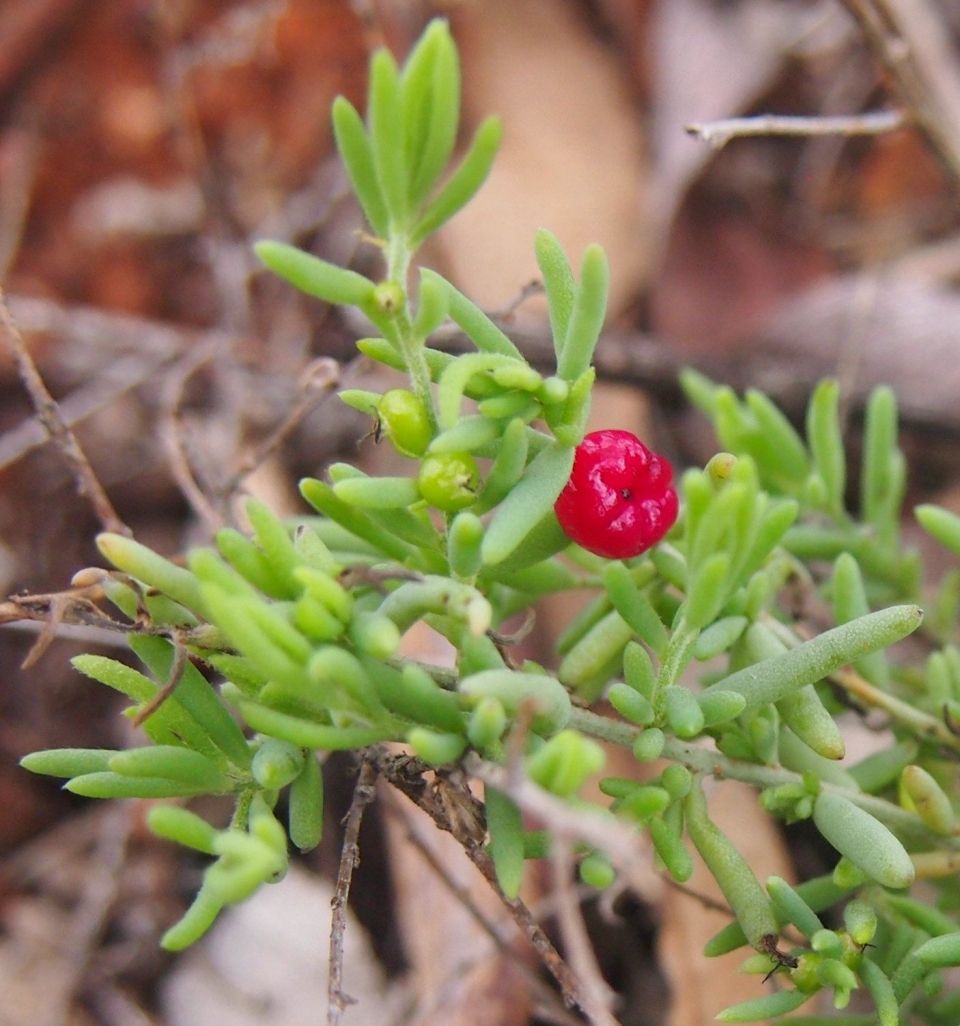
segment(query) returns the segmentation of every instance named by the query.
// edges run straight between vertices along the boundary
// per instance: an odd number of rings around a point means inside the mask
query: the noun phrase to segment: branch
[[[346,928],[346,910],[353,873],[360,860],[358,837],[364,811],[375,795],[376,770],[373,763],[365,759],[361,765],[351,804],[347,816],[335,894],[332,904],[332,922],[330,942],[328,996],[328,1026],[337,1026],[346,1007],[356,1001],[342,991],[344,933]]]
[[[903,111],[881,111],[857,115],[841,116],[788,116],[771,114],[748,117],[733,118],[703,123],[692,123],[685,126],[686,132],[719,150],[734,138],[757,136],[783,136],[808,137],[836,135],[849,137],[880,134],[895,130],[906,124],[908,119]]]
[[[4,293],[0,289],[0,325],[8,340],[16,360],[20,376],[33,404],[39,419],[72,468],[79,492],[88,496],[104,531],[130,536],[132,532],[120,518],[113,507],[76,437],[64,419],[59,407],[44,383],[7,305]]]
[[[892,77],[896,92],[927,139],[943,167],[955,182],[960,182],[960,72],[951,45],[951,31],[929,0],[844,0],[845,5],[860,26],[873,53]]]

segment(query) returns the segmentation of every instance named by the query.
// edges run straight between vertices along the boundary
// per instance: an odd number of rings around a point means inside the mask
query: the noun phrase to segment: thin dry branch
[[[340,383],[342,379],[348,376],[355,365],[355,361],[341,372],[340,366],[332,359],[324,357],[311,362],[300,376],[293,404],[285,417],[261,443],[245,458],[220,491],[224,499],[230,499],[241,486],[244,479],[258,468],[300,425]]]
[[[703,123],[692,123],[684,126],[687,133],[707,143],[717,150],[722,148],[734,138],[757,136],[793,136],[797,137],[878,135],[898,129],[906,123],[907,119],[903,111],[881,111],[857,115],[841,116],[788,116],[771,114],[727,119]]]
[[[943,167],[955,182],[960,182],[960,67],[951,46],[951,33],[943,18],[929,0],[844,0],[845,5],[859,24],[873,53],[890,74],[897,93],[926,137]]]
[[[494,942],[499,950],[512,959],[511,963],[523,975],[540,1005],[538,1015],[559,1026],[576,1026],[581,1021],[573,1017],[561,1007],[554,992],[521,960],[511,957],[509,947],[509,941],[499,927],[472,898],[467,888],[462,885],[452,876],[420,835],[415,826],[400,810],[395,792],[387,791],[386,809],[402,825],[406,839],[414,846],[443,884]]]
[[[558,984],[565,1004],[568,1008],[584,1008],[578,981],[575,975],[560,955],[526,904],[520,900],[507,897],[499,887],[493,862],[486,853],[480,841],[461,827],[469,817],[458,816],[452,823],[449,814],[450,802],[441,800],[422,778],[430,768],[412,757],[391,755],[371,748],[371,753],[382,776],[430,816],[440,829],[452,834],[510,912],[521,931],[537,952],[543,964]],[[476,800],[465,786],[461,800],[465,807]]]
[[[335,894],[332,904],[332,921],[330,943],[328,995],[328,1026],[338,1026],[345,1008],[356,1001],[342,990],[344,947],[347,906],[353,873],[360,860],[358,837],[364,811],[374,798],[377,770],[372,760],[364,759],[361,765],[350,807],[347,816]]]
[[[128,536],[132,533],[115,511],[76,437],[64,419],[57,403],[47,389],[7,305],[4,292],[0,289],[0,324],[14,354],[20,376],[33,404],[39,419],[72,468],[79,492],[89,498],[103,530]]]
[[[582,917],[580,904],[572,885],[573,867],[572,849],[568,839],[559,835],[552,838],[553,892],[565,953],[579,980],[586,1015],[593,1026],[619,1026],[610,1010],[616,996],[602,976]]]
[[[465,765],[472,775],[503,791],[525,811],[534,816],[548,828],[554,836],[561,836],[573,841],[582,841],[604,852],[623,879],[637,895],[656,905],[659,884],[638,835],[613,818],[575,809],[550,794],[527,778],[513,775],[507,770],[471,754],[467,756]]]

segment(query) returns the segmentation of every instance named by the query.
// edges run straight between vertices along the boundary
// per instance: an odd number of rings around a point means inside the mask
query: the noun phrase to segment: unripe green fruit
[[[471,504],[476,500],[479,480],[479,472],[473,457],[466,452],[427,456],[422,462],[419,478],[420,493],[428,504],[444,512],[454,512]]]
[[[415,458],[422,456],[430,442],[432,437],[432,429],[426,408],[422,400],[408,390],[400,388],[388,390],[381,398],[377,406],[377,413],[382,431],[402,455]]]

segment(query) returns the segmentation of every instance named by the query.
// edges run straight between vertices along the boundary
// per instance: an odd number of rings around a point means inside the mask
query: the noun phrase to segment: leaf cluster
[[[429,766],[502,764],[571,807],[649,836],[661,870],[682,884],[692,875],[694,848],[717,880],[734,918],[705,948],[710,956],[752,945],[745,969],[778,976],[782,989],[720,1013],[724,1022],[748,1022],[784,1015],[824,990],[842,1010],[856,988],[869,992],[880,1024],[956,1022],[957,1000],[939,993],[942,969],[960,964],[959,892],[951,874],[960,846],[955,765],[960,717],[960,574],[947,573],[930,605],[919,666],[886,651],[921,626],[919,555],[903,547],[900,530],[906,471],[892,391],[877,388],[867,405],[860,497],[851,511],[836,382],[823,381],[812,396],[802,432],[759,391],[740,396],[691,371],[683,379],[688,398],[711,419],[724,452],[682,476],[682,517],[662,544],[634,559],[610,562],[571,545],[552,512],[586,428],[594,373],[591,359],[604,319],[609,274],[602,249],[590,246],[576,274],[555,237],[542,230],[534,243],[549,305],[557,368],[547,377],[532,367],[496,322],[438,273],[409,270],[417,246],[472,198],[491,167],[500,132],[497,120],[485,121],[450,172],[458,134],[460,71],[456,50],[445,23],[436,21],[401,69],[385,51],[373,57],[366,120],[343,98],[334,103],[334,129],[343,162],[386,263],[377,283],[281,242],[261,241],[256,250],[266,266],[312,297],[357,308],[372,325],[361,352],[408,375],[409,389],[342,391],[341,401],[370,415],[410,467],[405,475],[374,478],[343,462],[299,486],[311,512],[286,523],[256,500],[246,503],[247,529],[228,528],[177,563],[119,534],[100,536],[105,596],[131,623],[131,645],[145,672],[103,657],[79,656],[76,669],[127,696],[149,744],[128,752],[70,749],[34,753],[23,761],[28,770],[67,778],[68,789],[92,797],[188,798],[200,794],[232,794],[237,806],[230,828],[219,831],[177,804],[154,806],[150,829],[212,858],[195,902],[162,943],[178,949],[200,938],[222,907],[283,876],[289,843],[306,850],[320,842],[324,797],[318,755],[401,741]],[[774,876],[763,884],[710,816],[706,780],[714,776],[753,783],[764,808],[788,822],[809,819],[839,855],[835,873],[793,886]],[[485,787],[485,836],[502,891],[517,896],[526,860],[549,854],[549,834],[525,831],[521,789]],[[503,627],[549,593],[589,590],[592,600],[565,629],[550,666],[513,662]],[[848,705],[886,713],[891,743],[869,759],[848,767],[836,715]],[[585,803],[578,792],[605,764],[600,740],[625,746],[640,763],[665,760],[654,778],[600,777],[603,803]],[[402,636],[420,621],[445,637],[457,654],[452,671],[404,657]],[[593,887],[614,883],[617,862],[590,827],[580,848],[580,874]],[[960,518],[929,505],[916,511],[923,528],[960,555]],[[458,357],[429,347],[430,336],[451,320],[475,347]],[[815,626],[784,598],[787,590],[829,614]],[[908,894],[916,876],[937,881],[936,905]],[[819,916],[842,903],[843,927],[828,930]],[[285,825],[275,815],[283,790],[289,795]],[[589,711],[603,697],[618,715]]]

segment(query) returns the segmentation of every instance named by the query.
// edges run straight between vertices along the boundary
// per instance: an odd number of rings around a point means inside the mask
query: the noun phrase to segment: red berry
[[[672,484],[672,467],[666,459],[651,451],[632,433],[621,430],[604,430],[589,433],[577,448],[570,479],[554,505],[562,529],[573,541],[589,551],[608,558],[624,559],[639,555],[660,541],[674,523],[678,514],[678,495]]]

